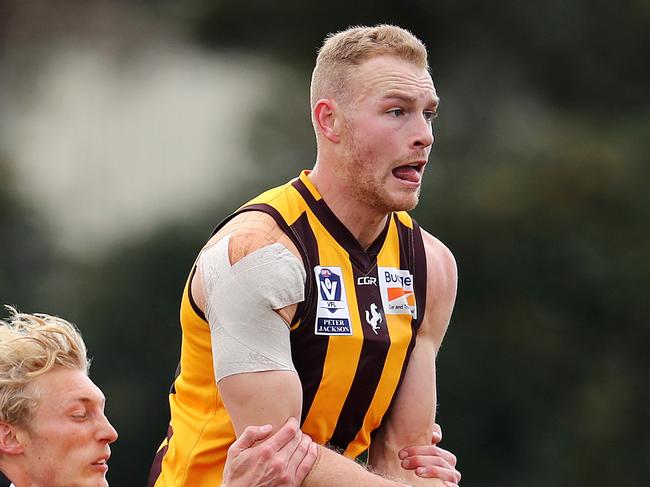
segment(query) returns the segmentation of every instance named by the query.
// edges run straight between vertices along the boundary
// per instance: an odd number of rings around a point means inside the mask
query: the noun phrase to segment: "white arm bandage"
[[[214,368],[216,381],[233,374],[272,370],[286,370],[295,371],[292,361],[288,325],[275,310],[303,301],[306,275],[303,263],[282,244],[275,243],[256,250],[231,266],[228,249],[230,236],[227,235],[210,248],[203,251],[197,263],[204,285],[206,301],[206,316],[210,325]]]

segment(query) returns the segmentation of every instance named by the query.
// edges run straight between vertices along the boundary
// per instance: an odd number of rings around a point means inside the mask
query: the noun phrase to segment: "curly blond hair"
[[[0,421],[11,424],[26,425],[30,420],[37,404],[36,393],[29,387],[34,379],[57,367],[83,370],[87,375],[89,367],[86,347],[78,330],[74,325],[60,318],[44,314],[32,314],[19,313],[14,307],[6,306],[10,313],[10,318],[6,321],[0,320]]]
[[[317,101],[322,98],[338,97],[345,99],[347,83],[354,67],[371,58],[382,55],[391,55],[410,62],[425,69],[429,69],[426,48],[422,42],[409,31],[398,26],[382,24],[373,27],[361,26],[355,26],[339,32],[328,35],[319,51],[312,75],[310,93],[310,104],[312,111]]]

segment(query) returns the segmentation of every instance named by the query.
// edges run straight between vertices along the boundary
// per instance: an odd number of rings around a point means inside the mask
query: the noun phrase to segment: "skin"
[[[308,435],[303,434],[299,428],[298,421],[294,418],[290,418],[277,432],[271,435],[272,425],[254,426],[248,426],[237,440],[229,448],[222,487],[284,487],[299,486],[311,469],[317,457],[317,448]]]
[[[392,211],[412,209],[418,202],[422,175],[433,143],[432,121],[439,101],[430,76],[425,68],[391,56],[378,56],[362,63],[351,77],[345,104],[340,104],[335,97],[320,99],[314,104],[312,117],[318,131],[318,156],[316,165],[309,176],[332,211],[364,247],[369,246],[383,229],[388,214]],[[391,411],[373,440],[369,456],[370,466],[383,477],[369,472],[359,465],[324,447],[319,447],[318,459],[303,483],[305,487],[338,485],[359,486],[451,486],[456,479],[427,478],[437,470],[429,468],[438,462],[445,471],[455,470],[450,458],[441,462],[422,457],[442,454],[437,449],[407,450],[414,445],[431,446],[435,416],[435,358],[447,328],[455,300],[457,276],[456,265],[451,252],[430,234],[422,232],[427,256],[427,307],[403,382]],[[221,380],[218,385],[237,434],[241,434],[247,425],[268,423],[277,429],[290,417],[301,417],[302,391],[298,375],[288,371],[268,371],[233,375]],[[256,249],[279,241],[299,258],[298,251],[267,214],[248,212],[236,217],[206,245],[210,245],[230,233],[229,256],[232,265]],[[201,275],[192,282],[192,293],[198,306],[205,310],[204,283]],[[289,324],[295,312],[296,304],[276,311]]]
[[[333,211],[365,248],[380,234],[389,212],[412,209],[418,204],[421,181],[434,139],[431,124],[438,106],[438,98],[428,70],[390,56],[379,56],[363,63],[348,82],[352,95],[349,103],[339,104],[335,98],[320,99],[314,106],[314,117],[321,134],[317,163],[309,177]],[[393,170],[404,165],[412,165],[418,182],[407,181],[395,177]]]
[[[27,428],[0,422],[0,467],[17,487],[108,487],[106,476],[111,444],[118,438],[117,433],[104,414],[105,398],[101,391],[82,370],[57,368],[37,378],[30,386],[30,391],[37,393],[38,406]],[[248,427],[229,450],[222,487],[298,487],[317,459],[317,447],[309,437],[301,432],[296,419],[290,418],[274,435],[270,425]]]
[[[458,487],[461,477],[460,472],[456,469],[457,459],[452,453],[436,445],[442,441],[442,431],[440,425],[434,424],[432,440],[432,444],[419,446],[407,447],[399,452],[399,456],[402,468],[415,470],[416,475],[423,477],[437,478],[443,480],[446,487]]]
[[[110,456],[110,445],[119,437],[104,414],[105,398],[101,391],[82,370],[62,368],[56,368],[35,379],[29,389],[37,391],[38,405],[28,428],[2,424],[2,438],[0,448],[3,454],[2,470],[11,478],[17,487],[106,487],[107,462]],[[10,456],[10,461],[5,461],[5,456]]]

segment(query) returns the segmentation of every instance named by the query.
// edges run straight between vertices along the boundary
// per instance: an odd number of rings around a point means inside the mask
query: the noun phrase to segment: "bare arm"
[[[298,376],[295,372],[284,370],[267,370],[258,372],[240,373],[226,376],[217,383],[237,435],[241,435],[248,425],[271,424],[275,432],[291,417],[301,417],[302,387]],[[230,235],[228,253],[232,265],[256,250],[272,243],[280,242],[298,257],[298,252],[294,245],[276,226],[274,221],[268,215],[253,212],[236,217],[210,241],[208,247],[226,234]],[[332,485],[344,485],[352,487],[399,487],[405,484],[385,479],[369,472],[360,465],[326,448],[318,446],[318,459],[302,485],[306,487],[328,487]],[[192,282],[192,292],[198,306],[205,311],[205,289],[201,276]],[[295,312],[297,304],[292,305],[276,310],[288,326]]]
[[[226,377],[219,382],[219,387],[238,436],[250,424],[270,423],[277,429],[289,416],[300,417],[302,399],[300,382],[294,373],[281,371],[265,371],[267,372],[239,374]],[[399,487],[405,484],[381,478],[369,472],[360,465],[324,447],[318,446],[318,459],[302,485],[306,487],[328,487],[334,485],[345,485],[351,487]]]
[[[418,332],[415,346],[411,355],[405,376],[394,403],[384,424],[373,440],[370,450],[369,463],[380,472],[393,476],[400,476],[414,485],[440,486],[444,485],[443,480],[419,478],[412,470],[407,473],[401,468],[399,452],[406,447],[429,444],[431,440],[435,421],[436,395],[435,359],[448,325],[455,300],[457,284],[457,272],[455,262],[452,255],[447,248],[427,233],[423,232],[427,261],[427,305],[423,322]]]
[[[271,425],[255,426],[248,426],[228,450],[228,457],[225,466],[222,487],[290,487],[299,486],[312,467],[317,457],[317,447],[307,435],[302,434],[296,419],[292,418],[271,436]]]

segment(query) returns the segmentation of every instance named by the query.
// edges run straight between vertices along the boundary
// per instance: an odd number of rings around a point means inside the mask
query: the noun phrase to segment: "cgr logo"
[[[357,278],[357,285],[375,285],[377,284],[377,280],[375,277],[369,276],[361,276]]]

